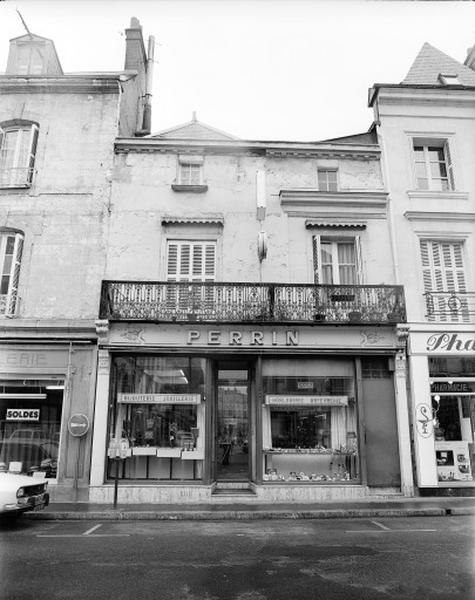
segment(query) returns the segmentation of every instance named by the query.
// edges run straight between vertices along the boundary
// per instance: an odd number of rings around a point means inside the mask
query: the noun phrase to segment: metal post
[[[115,461],[115,471],[114,492],[114,499],[113,506],[115,510],[117,508],[118,490],[119,470],[119,464],[120,458],[116,456]]]

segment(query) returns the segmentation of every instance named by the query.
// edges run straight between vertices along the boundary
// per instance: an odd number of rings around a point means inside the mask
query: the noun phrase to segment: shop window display
[[[202,479],[202,462],[204,458],[204,429],[205,409],[202,401],[205,369],[203,359],[184,357],[128,356],[114,358],[115,400],[110,421],[110,438],[125,438],[129,445],[128,455],[122,466],[119,477],[123,479],[177,480]],[[108,476],[113,478],[115,471],[110,459],[108,465]]]
[[[474,358],[448,357],[432,357],[429,362],[431,381],[431,396],[434,432],[434,448],[437,472],[439,482],[472,482],[475,469],[475,383],[474,379],[475,371],[475,362]]]
[[[12,380],[0,381],[0,469],[14,471],[31,475],[35,472],[42,472],[46,478],[56,478],[58,461],[64,385],[62,380],[37,380],[23,379],[18,381]]]
[[[263,414],[263,429],[264,481],[296,482],[301,481],[325,483],[359,481],[359,472],[357,430],[357,411],[354,389],[353,362],[346,360],[330,360],[322,359],[302,360],[276,359],[263,362],[264,401]]]

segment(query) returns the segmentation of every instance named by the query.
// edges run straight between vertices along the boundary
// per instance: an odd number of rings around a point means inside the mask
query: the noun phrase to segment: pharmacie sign
[[[272,406],[348,406],[348,396],[326,396],[296,395],[265,395],[265,404]]]
[[[468,352],[475,353],[475,333],[473,336],[469,336],[457,333],[442,332],[431,335],[427,340],[426,345],[426,350],[429,352],[444,352],[460,354],[466,353]]]
[[[124,404],[200,404],[201,400],[201,394],[167,394],[145,393],[119,393],[117,399],[119,403]]]
[[[6,421],[39,421],[40,417],[40,409],[35,409],[27,408],[29,409],[17,408],[7,408],[6,415]]]

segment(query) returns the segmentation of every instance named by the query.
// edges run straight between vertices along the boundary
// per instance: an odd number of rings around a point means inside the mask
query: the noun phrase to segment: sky
[[[372,110],[367,107],[367,90],[375,83],[398,83],[403,79],[424,42],[428,42],[463,63],[468,48],[475,44],[475,3],[462,1],[444,2],[336,0],[101,0],[0,0],[0,74],[6,67],[9,39],[26,33],[16,10],[21,12],[31,32],[53,39],[64,71],[116,71],[124,68],[125,32],[133,15],[141,22],[146,43],[148,36],[153,35],[156,43],[153,94],[152,130],[156,132],[189,121],[196,110],[198,120],[243,139],[315,141],[367,131],[372,122]]]

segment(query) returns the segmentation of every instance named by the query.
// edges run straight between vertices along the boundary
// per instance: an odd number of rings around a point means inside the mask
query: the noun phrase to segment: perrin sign
[[[39,421],[40,417],[40,409],[33,409],[29,408],[27,409],[17,408],[13,409],[7,408],[6,417],[6,421]]]

